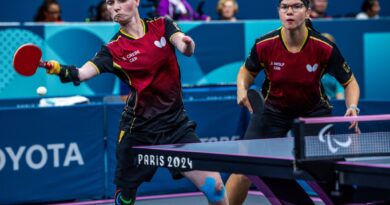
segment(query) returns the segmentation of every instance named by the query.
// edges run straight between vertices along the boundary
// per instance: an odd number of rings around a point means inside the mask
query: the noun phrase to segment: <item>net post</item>
[[[303,121],[298,118],[297,118],[295,119],[294,120],[293,126],[294,142],[294,150],[293,152],[295,160],[297,160],[299,161],[303,159],[305,155],[304,144],[305,146],[304,135],[304,125]]]
[[[305,150],[303,149],[304,147],[304,126],[303,121],[302,121],[298,118],[294,120],[293,126],[292,130],[294,138],[293,154],[294,156],[293,165],[294,175],[301,175],[302,170],[300,170],[299,165],[300,162],[304,155]]]

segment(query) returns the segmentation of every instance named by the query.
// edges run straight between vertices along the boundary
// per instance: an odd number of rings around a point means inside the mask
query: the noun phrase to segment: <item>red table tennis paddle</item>
[[[38,67],[43,67],[47,69],[50,69],[50,65],[46,62],[41,60],[42,54],[42,53],[41,49],[37,46],[29,43],[30,44],[25,44],[19,47],[16,51],[14,55],[13,61],[13,65],[16,71],[20,74],[24,76],[30,76],[34,75]]]
[[[264,99],[261,93],[258,91],[254,89],[249,89],[247,92],[247,97],[252,108],[254,114],[256,114],[260,115],[263,113],[264,105]]]

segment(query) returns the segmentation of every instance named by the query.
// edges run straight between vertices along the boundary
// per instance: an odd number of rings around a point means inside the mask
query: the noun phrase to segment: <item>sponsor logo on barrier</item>
[[[26,163],[28,167],[32,169],[37,170],[44,168],[46,166],[61,167],[67,167],[74,163],[80,166],[84,165],[84,161],[77,143],[73,142],[68,145],[67,147],[65,143],[63,143],[42,145],[38,144],[33,145],[29,147],[25,146],[21,146],[17,148],[8,147],[0,148],[0,171],[4,169],[7,165],[12,164],[12,171],[20,171],[20,163]],[[53,161],[49,163],[49,155],[51,155]]]
[[[210,142],[227,141],[232,141],[239,140],[240,138],[240,136],[220,136],[216,137],[202,137],[200,138],[201,142]]]
[[[165,156],[160,155],[144,154],[138,154],[138,164],[140,165],[144,165],[155,166],[172,168],[189,169],[193,169],[193,165],[192,161],[189,157]]]

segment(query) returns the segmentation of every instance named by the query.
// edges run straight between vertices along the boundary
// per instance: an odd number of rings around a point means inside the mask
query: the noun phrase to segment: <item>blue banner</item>
[[[103,196],[105,188],[105,172],[104,155],[105,151],[103,129],[104,110],[102,106],[95,105],[47,108],[38,108],[0,109],[0,204],[23,203],[64,200]]]

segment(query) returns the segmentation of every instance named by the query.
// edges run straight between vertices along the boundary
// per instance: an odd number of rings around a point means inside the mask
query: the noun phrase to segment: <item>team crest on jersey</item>
[[[343,68],[347,74],[348,73],[350,72],[350,68],[348,64],[345,62],[343,64]]]
[[[161,39],[159,40],[154,41],[154,45],[158,47],[158,48],[162,48],[165,47],[166,43],[167,43],[165,37],[161,37]]]
[[[313,66],[309,64],[308,65],[307,63],[306,68],[309,72],[315,72],[318,68],[318,64],[314,64]]]
[[[279,71],[280,71],[285,64],[286,63],[280,62],[276,62],[272,61],[270,65],[273,66],[273,69]]]

